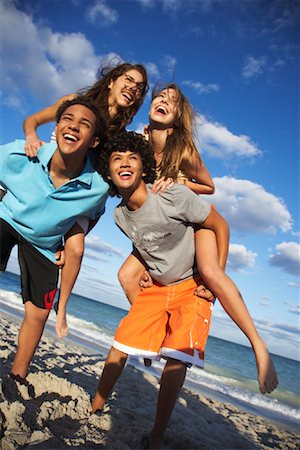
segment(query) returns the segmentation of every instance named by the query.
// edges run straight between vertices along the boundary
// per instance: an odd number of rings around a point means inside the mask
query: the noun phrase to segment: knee
[[[124,267],[121,267],[118,272],[118,279],[121,286],[123,287],[127,285],[129,280],[128,276],[127,271],[122,268]]]
[[[84,254],[84,245],[80,243],[68,247],[66,254],[66,256],[69,255],[69,257],[73,260],[75,260],[81,262],[82,259]]]
[[[221,270],[219,266],[215,265],[206,264],[204,263],[199,269],[201,273],[201,275],[205,282],[209,283],[208,284],[212,282],[216,282],[218,280],[219,276]]]

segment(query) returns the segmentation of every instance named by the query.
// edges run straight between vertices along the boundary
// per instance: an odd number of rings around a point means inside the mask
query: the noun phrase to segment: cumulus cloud
[[[284,270],[284,271],[293,275],[300,276],[300,247],[299,243],[295,242],[282,242],[276,246],[277,253],[269,256],[269,261],[272,266],[278,267]]]
[[[91,235],[86,237],[85,242],[85,248],[91,251],[98,252],[107,256],[111,256],[115,255],[122,258],[125,258],[129,255],[126,255],[118,249],[113,247],[109,244],[103,241],[98,237],[95,235]]]
[[[209,156],[227,161],[231,158],[244,157],[252,158],[260,155],[261,151],[256,144],[252,142],[249,136],[245,135],[236,135],[220,123],[210,121],[203,115],[197,115],[195,122],[195,134],[198,148],[201,149],[201,153],[206,154]]]
[[[96,0],[93,4],[89,5],[86,11],[86,19],[90,22],[97,25],[102,26],[108,26],[113,24],[117,22],[119,17],[118,12],[110,7],[104,0]]]
[[[254,78],[252,77],[256,77],[261,74],[262,74],[266,66],[266,57],[264,56],[258,57],[260,58],[255,58],[251,56],[246,56],[244,65],[242,69],[242,76],[247,79]]]
[[[220,89],[218,84],[212,83],[206,84],[206,85],[199,81],[185,80],[182,84],[193,88],[199,94],[206,94],[216,92],[220,91],[218,90]]]
[[[29,91],[37,99],[47,103],[55,101],[61,96],[67,94],[94,83],[96,71],[104,57],[95,54],[95,50],[83,33],[55,33],[51,29],[35,24],[32,17],[21,11],[17,10],[13,2],[0,2],[1,49],[0,57],[6,63],[1,66],[1,78],[3,93],[3,104],[19,109],[27,103],[22,92]],[[118,55],[111,54],[104,56],[111,59]]]
[[[227,264],[227,269],[233,271],[240,271],[244,268],[253,268],[255,264],[255,260],[257,255],[258,254],[247,249],[244,245],[236,244],[230,244],[229,248],[229,252]]]
[[[253,232],[275,234],[278,229],[284,232],[290,231],[292,227],[292,219],[287,207],[282,199],[268,192],[260,185],[251,181],[242,179],[237,179],[230,176],[219,177],[214,179],[216,190],[214,195],[207,197],[227,219],[231,226],[240,232]]]

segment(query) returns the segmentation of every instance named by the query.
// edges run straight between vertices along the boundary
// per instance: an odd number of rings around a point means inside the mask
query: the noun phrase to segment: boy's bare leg
[[[149,437],[148,448],[151,449],[161,449],[164,434],[173,410],[180,391],[184,382],[186,373],[186,366],[178,360],[168,359],[162,374],[158,399],[155,422]]]
[[[212,290],[221,303],[225,311],[249,339],[255,354],[258,373],[258,378],[259,388],[262,393],[270,393],[275,389],[278,383],[277,374],[267,349],[264,343],[258,333],[252,319],[237,287],[233,281],[229,278],[221,268],[218,263],[216,239],[214,233],[208,230],[204,230],[198,230],[196,240],[196,253],[198,269],[210,290]],[[206,233],[201,235],[202,231]]]
[[[31,360],[39,343],[50,311],[46,309],[39,308],[29,301],[25,302],[25,316],[20,328],[18,339],[18,346],[11,371],[14,375],[18,375],[23,378],[26,377]]]
[[[127,359],[128,355],[112,347],[107,357],[103,371],[99,382],[95,396],[92,402],[92,411],[93,413],[103,409],[105,403],[122,372]]]

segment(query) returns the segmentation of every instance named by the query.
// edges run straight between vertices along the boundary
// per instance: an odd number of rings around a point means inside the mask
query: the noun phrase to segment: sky
[[[295,0],[12,0],[0,0],[1,84],[0,91],[1,101],[0,144],[23,138],[22,123],[26,116],[54,102],[61,96],[93,84],[99,67],[111,62],[124,61],[143,64],[147,69],[151,89],[158,82],[177,82],[196,110],[195,137],[198,149],[215,182],[216,192],[207,198],[230,223],[231,235],[227,272],[239,288],[259,332],[273,353],[299,360],[299,313],[299,95],[300,3]],[[127,310],[128,304],[117,281],[117,270],[131,250],[131,244],[113,223],[113,208],[118,204],[118,199],[108,199],[106,212],[87,238],[84,260],[74,292]],[[217,302],[215,307],[211,332],[213,336],[245,344],[247,340]],[[139,131],[147,124],[150,99],[150,93],[128,129]],[[40,127],[39,137],[49,141],[54,123]],[[17,271],[15,252],[7,269]]]

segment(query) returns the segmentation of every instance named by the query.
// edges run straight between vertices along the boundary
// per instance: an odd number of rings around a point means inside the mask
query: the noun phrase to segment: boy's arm
[[[229,228],[228,224],[222,216],[213,208],[211,208],[210,212],[206,220],[202,223],[202,227],[211,230],[215,233],[217,242],[218,254],[219,264],[222,269],[225,270],[226,262],[228,254],[229,244]]]
[[[63,101],[68,100],[74,98],[74,95],[71,94],[63,97],[53,104],[25,118],[23,124],[23,128],[26,139],[25,150],[26,155],[30,157],[35,157],[39,149],[44,143],[44,141],[40,140],[37,134],[37,129],[40,125],[55,121],[56,111]]]
[[[61,338],[66,336],[68,333],[68,329],[66,317],[66,306],[69,298],[79,273],[84,252],[84,234],[81,227],[76,223],[65,236],[65,262],[61,272],[60,294],[59,295],[56,323],[56,330],[57,336]]]

